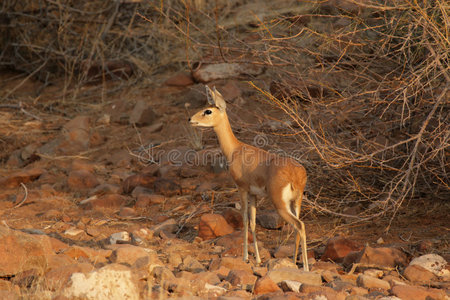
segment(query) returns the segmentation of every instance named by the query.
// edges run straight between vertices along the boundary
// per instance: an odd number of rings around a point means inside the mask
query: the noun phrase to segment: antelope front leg
[[[256,264],[260,264],[261,262],[257,241],[255,229],[256,225],[256,196],[252,195],[250,197],[250,229],[252,233],[254,243]]]
[[[244,190],[240,190],[241,204],[241,213],[243,218],[244,240],[243,259],[246,263],[248,260],[248,192]]]

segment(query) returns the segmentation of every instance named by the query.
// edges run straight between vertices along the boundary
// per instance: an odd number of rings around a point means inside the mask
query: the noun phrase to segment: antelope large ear
[[[216,106],[214,99],[214,92],[206,85],[205,85],[207,100],[210,105],[215,106]]]
[[[226,103],[222,95],[218,92],[214,86],[213,89],[213,99],[215,103],[215,105],[220,111],[225,112],[226,110]]]

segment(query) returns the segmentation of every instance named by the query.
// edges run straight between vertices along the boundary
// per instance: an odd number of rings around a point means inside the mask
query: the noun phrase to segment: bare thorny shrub
[[[317,210],[343,216],[347,207],[359,206],[361,212],[354,218],[359,221],[385,215],[391,218],[388,227],[401,208],[413,200],[441,202],[449,198],[448,156],[449,134],[449,31],[448,4],[444,1],[342,1],[340,6],[314,5],[310,3],[287,12],[282,6],[273,5],[265,9],[265,18],[250,9],[258,9],[251,3],[238,8],[251,16],[240,20],[238,11],[234,16],[234,28],[227,27],[230,23],[227,17],[213,9],[207,15],[216,25],[210,26],[209,37],[216,40],[211,44],[192,44],[193,49],[208,49],[210,54],[225,62],[235,61],[266,66],[270,81],[249,82],[264,100],[285,112],[294,123],[287,131],[275,133],[290,137],[295,141],[294,147],[304,149],[302,161],[310,170],[310,189],[317,197],[310,203]],[[238,35],[244,25],[253,29],[254,34],[245,40]],[[185,39],[192,41],[194,27],[186,17],[185,21],[192,34]]]
[[[448,54],[449,50],[448,30],[450,23],[444,1],[411,2],[407,1],[365,1],[357,7],[359,13],[340,11],[337,17],[342,27],[329,27],[322,30],[307,26],[298,30],[301,35],[294,39],[293,32],[276,38],[266,33],[268,47],[274,51],[269,54],[270,59],[288,65],[275,71],[281,85],[291,90],[288,97],[275,98],[271,95],[266,95],[272,103],[286,112],[295,122],[300,129],[295,131],[301,140],[313,148],[320,158],[316,163],[330,173],[322,175],[335,183],[326,194],[331,195],[335,194],[341,203],[367,201],[371,203],[364,212],[368,218],[386,214],[391,216],[391,221],[405,201],[423,197],[428,201],[449,199],[448,156],[449,134],[448,88],[450,83]],[[314,63],[302,68],[297,56],[314,57]],[[278,19],[278,23],[288,27],[287,19]],[[335,186],[341,186],[342,195],[336,195]],[[331,18],[337,16],[321,15],[316,18]],[[306,101],[307,110],[298,102]],[[311,39],[303,44],[301,39]]]
[[[444,0],[424,1],[359,1],[355,0],[298,2],[290,0],[276,1],[111,1],[80,2],[67,0],[21,1],[5,0],[0,7],[2,43],[1,65],[36,75],[45,83],[63,74],[65,81],[64,90],[73,85],[80,86],[93,80],[148,77],[171,69],[194,68],[193,61],[240,62],[266,67],[266,76],[251,82],[258,98],[285,112],[293,122],[283,130],[265,132],[282,136],[291,143],[282,150],[302,149],[303,154],[298,157],[309,171],[309,189],[314,194],[309,203],[315,210],[345,216],[346,208],[356,206],[362,209],[355,220],[360,221],[383,215],[393,218],[410,200],[436,201],[449,199],[448,160],[449,127],[448,123],[449,49],[449,32],[448,4]],[[76,89],[70,94],[74,99],[79,96]]]
[[[54,84],[60,77],[64,77],[63,100],[79,99],[79,88],[87,83],[98,83],[113,79],[125,85],[135,82],[128,79],[148,77],[164,70],[179,68],[180,58],[185,59],[183,41],[172,26],[176,16],[172,17],[164,1],[117,1],[113,0],[103,1],[45,0],[44,1],[32,0],[24,1],[6,0],[0,4],[0,68],[9,68],[27,73],[42,81],[44,85]],[[175,1],[170,7],[177,10],[184,9],[179,1]],[[11,92],[3,97],[11,101]],[[172,18],[171,26],[167,26],[168,18]]]

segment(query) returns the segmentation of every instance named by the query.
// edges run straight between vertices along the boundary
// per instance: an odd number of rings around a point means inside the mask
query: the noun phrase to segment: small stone
[[[260,278],[255,282],[254,290],[253,291],[255,295],[259,295],[282,291],[278,285],[269,277],[265,276]]]
[[[418,286],[402,285],[397,285],[392,287],[391,291],[393,295],[402,299],[428,300],[429,299],[446,299],[447,296],[444,290],[431,288],[427,288]]]
[[[298,293],[300,289],[301,283],[296,281],[288,280],[283,280],[281,283],[281,287],[285,292],[290,291]]]
[[[251,273],[250,273],[244,270],[230,270],[230,271],[226,278],[224,278],[234,286],[240,285],[243,286],[253,286],[255,283],[257,279],[258,278]]]
[[[292,280],[312,285],[322,285],[322,278],[320,274],[315,273],[311,272],[307,272],[302,270],[290,268],[282,268],[280,269],[275,269],[268,272],[266,276],[270,277],[274,282],[278,284],[284,280]]]
[[[204,240],[212,239],[217,237],[224,236],[233,232],[234,230],[226,221],[222,215],[214,214],[205,214],[201,216],[199,226],[199,231],[198,235]]]
[[[442,256],[435,254],[427,254],[419,257],[415,258],[410,262],[409,266],[416,265],[420,266],[425,269],[426,269],[434,274],[438,276],[444,276],[446,273],[448,276],[449,270],[446,269],[447,262]]]
[[[275,258],[285,258],[292,257],[294,254],[294,250],[295,246],[294,244],[290,244],[288,245],[282,245],[277,248],[273,254]]]
[[[283,258],[281,259],[271,259],[266,263],[268,271],[272,270],[284,268],[289,268],[298,269],[297,265],[293,263],[294,262],[290,259]]]
[[[135,210],[133,208],[127,207],[122,207],[119,212],[119,216],[125,218],[129,217],[127,218],[135,217],[137,215]]]
[[[130,124],[135,124],[138,126],[143,126],[152,124],[156,119],[157,117],[156,113],[153,110],[147,103],[147,102],[143,100],[138,100],[133,110],[130,115],[130,119],[129,120]]]
[[[5,178],[1,179],[0,180],[0,187],[5,188],[14,188],[20,186],[21,183],[27,183],[35,180],[39,178],[44,172],[44,170],[39,168],[33,168],[35,169],[30,169],[12,173],[12,174]]]
[[[330,239],[329,240],[326,246],[325,251],[321,258],[321,260],[325,261],[330,260],[338,263],[343,261],[345,257],[351,252],[361,250],[362,246],[352,240],[342,237],[338,236]]]
[[[178,229],[178,225],[175,219],[169,219],[165,221],[158,225],[153,226],[151,229],[154,233],[154,235],[159,235],[162,231],[170,234],[171,233],[175,233]]]
[[[71,171],[68,176],[67,182],[70,189],[74,191],[78,191],[82,190],[91,189],[95,187],[100,184],[100,183],[96,177],[90,172],[86,170],[77,170],[75,171]]]
[[[85,209],[98,209],[100,210],[106,208],[112,208],[116,209],[126,204],[127,203],[127,199],[126,197],[119,194],[107,194],[102,196],[96,197],[98,196],[93,196],[80,202],[80,206],[84,208]]]
[[[219,286],[208,284],[210,283],[206,283],[204,287],[207,292],[209,297],[217,297],[221,295],[222,295],[227,292],[227,289],[224,288]]]
[[[116,194],[120,193],[120,186],[114,184],[102,183],[101,183],[92,190],[89,194],[92,195],[114,194]]]
[[[217,258],[212,260],[210,264],[209,269],[211,271],[219,270],[222,266],[229,270],[233,269],[238,270],[244,270],[250,273],[253,273],[251,264],[243,261],[242,258],[224,257],[220,258]]]
[[[129,243],[131,242],[131,238],[129,233],[125,231],[121,232],[113,233],[109,238],[110,244],[124,244]]]
[[[148,208],[155,204],[161,204],[165,202],[166,201],[166,197],[162,195],[158,195],[152,194],[143,193],[138,195],[135,205],[136,208]]]
[[[50,290],[59,290],[66,285],[70,278],[73,273],[82,272],[82,273],[91,271],[95,268],[91,264],[87,263],[79,263],[72,260],[72,263],[59,266],[52,266],[52,268],[46,272],[44,276],[45,280],[45,286]]]
[[[195,84],[194,83],[194,81],[191,75],[191,74],[184,72],[179,72],[172,76],[167,79],[164,84],[170,86],[183,87],[187,86]]]
[[[384,275],[384,272],[382,270],[374,269],[366,269],[368,270],[364,270],[363,274],[366,275],[377,278],[381,279]]]
[[[176,278],[172,271],[171,271],[167,268],[163,266],[155,266],[150,270],[151,274],[150,275],[155,279],[157,283],[161,283],[163,281],[169,280],[173,280]]]
[[[277,212],[269,211],[263,211],[259,213],[258,212],[256,219],[257,223],[261,226],[266,229],[278,229],[282,227],[284,223],[284,221],[281,217]]]
[[[183,263],[179,266],[179,269],[182,270],[190,272],[197,273],[205,271],[205,267],[196,259],[188,255],[183,259]]]
[[[110,264],[98,270],[93,271],[89,273],[75,273],[71,276],[69,286],[64,290],[63,295],[71,299],[75,298],[92,299],[99,299],[122,300],[122,299],[135,300],[139,300],[139,291],[136,279],[134,278],[130,269],[122,265],[114,264]]]
[[[151,259],[154,261],[158,260],[156,252],[152,250],[141,247],[130,245],[124,245],[119,247],[112,252],[110,259],[113,263],[119,263],[128,265],[133,266],[136,262],[140,260],[144,261],[148,263]]]
[[[403,274],[405,278],[412,282],[429,283],[437,280],[437,276],[428,270],[419,265],[415,265],[415,264],[411,265],[411,264],[405,269]]]
[[[267,267],[255,266],[253,268],[252,266],[253,274],[254,274],[258,276],[258,277],[262,277],[266,275],[268,271]]]
[[[76,228],[77,227],[72,227],[68,229],[64,232],[65,235],[72,236],[76,236],[85,232],[84,230]]]
[[[357,285],[360,287],[367,288],[365,289],[377,288],[381,289],[386,290],[390,289],[390,285],[387,281],[373,277],[368,275],[360,274],[357,278]]]
[[[374,248],[366,246],[361,253],[360,258],[357,262],[364,265],[376,265],[385,267],[389,267],[406,266],[407,262],[407,258],[405,253],[398,249],[394,248]]]

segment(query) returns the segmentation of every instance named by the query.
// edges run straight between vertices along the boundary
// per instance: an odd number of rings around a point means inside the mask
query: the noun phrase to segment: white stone
[[[112,264],[95,271],[86,274],[82,273],[73,273],[70,280],[70,285],[64,291],[64,296],[70,298],[79,298],[91,300],[103,299],[116,300],[139,300],[139,290],[134,280],[133,282],[131,271],[122,265]]]
[[[64,232],[65,235],[72,236],[76,236],[84,232],[84,230],[74,227],[72,227],[68,229]]]
[[[284,291],[290,291],[298,293],[301,286],[301,283],[297,281],[289,280],[283,280],[281,283],[281,285]]]
[[[129,243],[131,240],[130,234],[128,232],[124,231],[123,232],[113,233],[110,237],[109,239],[111,244],[124,243]]]
[[[434,274],[438,276],[448,276],[449,270],[446,269],[447,262],[446,261],[443,257],[436,254],[428,254],[415,258],[411,261],[409,265],[417,265],[422,267],[428,270]]]

